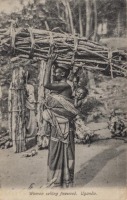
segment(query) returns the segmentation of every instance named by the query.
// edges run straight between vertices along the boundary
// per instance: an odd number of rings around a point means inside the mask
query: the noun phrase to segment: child
[[[88,94],[88,90],[86,88],[82,88],[81,87],[77,88],[77,89],[75,93],[75,96],[74,105],[76,108],[80,108],[82,104],[83,100]]]

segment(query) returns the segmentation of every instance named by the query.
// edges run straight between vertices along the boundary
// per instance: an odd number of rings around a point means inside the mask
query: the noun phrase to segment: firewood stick
[[[126,70],[113,63],[112,62],[112,66],[121,70],[125,71],[126,73]]]
[[[81,48],[80,46],[80,49],[85,51],[91,54],[95,55],[104,59],[104,60],[108,60],[107,59],[106,57],[99,54],[95,52],[89,50],[85,48]],[[78,48],[79,50],[79,47]]]
[[[121,72],[124,76],[125,72],[112,69],[113,72],[120,73],[121,75]]]
[[[18,51],[16,52],[22,52],[20,53],[28,54],[29,56],[30,52],[31,51],[26,51],[22,49],[16,48],[14,49]]]
[[[106,64],[104,65],[108,64],[108,62],[98,61],[100,60],[95,60],[81,59],[75,59],[75,62],[86,62],[93,63],[102,64]]]
[[[105,71],[105,69],[103,68],[96,67],[83,65],[82,67],[84,68],[96,70]]]
[[[4,133],[0,135],[0,139],[6,136],[8,136],[8,135],[7,131],[6,133]]]
[[[88,46],[94,48],[105,50],[106,50],[108,49],[102,46],[96,45],[90,42],[86,42],[80,41],[79,45],[80,44],[84,44],[82,45]]]

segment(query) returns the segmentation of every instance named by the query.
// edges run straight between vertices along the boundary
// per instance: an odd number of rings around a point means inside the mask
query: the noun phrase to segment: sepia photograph
[[[79,200],[127,200],[127,0],[4,0],[0,0],[0,200],[24,200],[68,199]]]

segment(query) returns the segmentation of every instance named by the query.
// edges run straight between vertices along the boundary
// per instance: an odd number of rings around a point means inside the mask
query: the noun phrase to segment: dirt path
[[[127,169],[126,171],[127,163],[126,159],[127,155],[127,144],[122,141],[114,140],[109,140],[105,141],[101,141],[95,142],[89,147],[86,145],[76,145],[76,154],[75,177],[75,187],[113,187],[125,187],[127,179]],[[46,150],[39,151],[37,155],[33,157],[28,157],[30,158],[23,157],[23,153],[19,154],[14,154],[12,148],[5,150],[0,150],[0,180],[1,188],[10,188],[14,189],[16,188],[27,189],[31,184],[35,188],[39,188],[46,184],[47,170],[46,168],[48,151]]]

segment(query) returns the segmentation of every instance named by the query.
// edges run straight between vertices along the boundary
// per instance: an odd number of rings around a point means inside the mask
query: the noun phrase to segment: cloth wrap
[[[48,165],[48,187],[65,187],[63,186],[68,187],[72,185],[73,184],[74,174],[75,152],[74,139],[74,135],[75,127],[73,121],[73,119],[78,113],[71,101],[71,100],[61,95],[53,94],[49,94],[46,100],[46,104],[47,110],[46,108],[43,114],[44,121],[45,119],[50,125],[50,139],[49,144]]]

